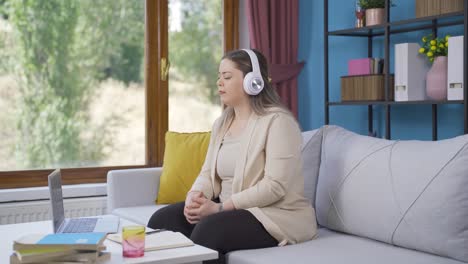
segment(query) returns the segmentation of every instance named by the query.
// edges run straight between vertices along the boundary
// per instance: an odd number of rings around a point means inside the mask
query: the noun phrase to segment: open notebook
[[[150,251],[181,247],[192,246],[195,244],[191,240],[179,232],[168,231],[158,232],[159,233],[147,234],[145,237],[145,251]],[[122,240],[121,233],[115,234],[108,234],[107,239],[121,244]]]

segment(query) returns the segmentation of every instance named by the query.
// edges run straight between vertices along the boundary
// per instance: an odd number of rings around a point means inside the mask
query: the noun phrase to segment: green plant
[[[113,0],[105,1],[50,0],[46,1],[24,0],[8,0],[8,21],[14,29],[15,56],[11,72],[16,76],[19,94],[16,104],[16,126],[17,136],[15,148],[15,158],[19,167],[28,169],[58,167],[95,166],[106,157],[106,149],[112,147],[111,133],[117,118],[105,119],[102,124],[92,124],[88,113],[91,100],[97,88],[96,76],[108,63],[111,49],[117,42],[108,42],[107,39],[118,39],[115,34],[101,34],[114,26],[113,19],[114,5],[108,5],[108,13],[94,11],[99,19],[94,19],[94,13],[88,11],[99,7],[97,3],[104,4],[118,2]],[[120,15],[121,9],[115,9]],[[93,28],[89,25],[100,25]]]
[[[447,56],[448,48],[448,39],[451,35],[447,35],[443,38],[436,38],[431,34],[428,35],[423,37],[422,40],[422,44],[420,50],[419,48],[419,53],[421,54],[425,54],[431,63],[432,62],[433,62],[435,57],[442,56]]]
[[[359,4],[361,8],[366,9],[381,8],[385,8],[385,0],[359,0]],[[395,6],[395,5],[391,0],[390,3],[390,7]]]
[[[219,97],[216,84],[217,73],[219,61],[223,53],[222,48],[222,1],[197,0],[199,1],[181,1],[181,23],[179,32],[175,30],[169,33],[169,51],[171,63],[171,71],[174,73],[178,72],[184,81],[197,82],[198,91],[202,92],[204,97],[209,99],[210,103],[216,103]],[[197,43],[197,45],[187,45],[187,43]]]

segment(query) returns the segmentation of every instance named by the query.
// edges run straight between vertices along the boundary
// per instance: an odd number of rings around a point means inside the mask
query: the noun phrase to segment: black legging
[[[192,224],[188,223],[183,213],[185,202],[180,202],[160,209],[153,214],[148,223],[148,227],[155,229],[162,228],[183,233],[185,236],[189,237],[195,243],[217,251],[220,256],[218,260],[205,262],[203,263],[225,263],[224,256],[227,253],[234,250],[263,248],[276,246],[278,243],[265,229],[261,223],[247,210],[241,210],[225,211],[213,214],[202,219],[196,224]]]

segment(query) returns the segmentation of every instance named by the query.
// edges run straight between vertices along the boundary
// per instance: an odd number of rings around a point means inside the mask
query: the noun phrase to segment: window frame
[[[168,81],[161,80],[161,58],[167,58],[168,54],[168,0],[145,0],[145,92],[145,165],[113,166],[74,168],[61,168],[63,184],[105,183],[108,171],[113,170],[143,168],[162,166],[164,153],[165,134],[168,129]],[[39,169],[35,170],[0,171],[0,189],[23,188],[48,186],[47,177],[54,169]],[[224,51],[232,50],[237,48],[239,39],[238,28],[239,0],[223,0],[223,16],[224,34],[223,43]]]

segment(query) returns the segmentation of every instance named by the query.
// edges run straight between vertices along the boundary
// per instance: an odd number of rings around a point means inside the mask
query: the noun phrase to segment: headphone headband
[[[253,50],[247,49],[241,49],[245,51],[246,51],[250,58],[252,66],[252,72],[257,73],[260,75],[261,75],[260,70],[258,59],[256,55]]]
[[[264,84],[262,76],[260,70],[258,59],[256,55],[253,50],[247,49],[241,49],[244,51],[249,55],[252,66],[252,72],[247,73],[244,78],[243,84],[245,92],[250,95],[256,95],[260,93],[263,89],[264,88]]]

